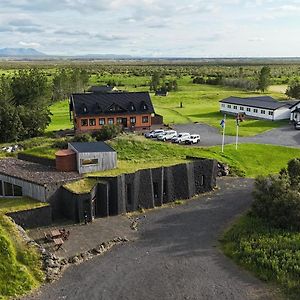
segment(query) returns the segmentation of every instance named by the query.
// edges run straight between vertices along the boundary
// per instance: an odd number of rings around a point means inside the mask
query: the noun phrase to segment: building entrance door
[[[124,128],[127,128],[128,126],[127,122],[127,118],[122,118],[122,124]]]

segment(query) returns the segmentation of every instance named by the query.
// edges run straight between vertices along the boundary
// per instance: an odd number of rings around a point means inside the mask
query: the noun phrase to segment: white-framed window
[[[265,110],[261,110],[261,114],[265,114]]]
[[[246,110],[248,111],[246,112],[251,112],[251,108],[248,107]]]
[[[243,111],[244,111],[244,107],[240,106],[240,110]]]
[[[273,111],[270,111],[267,113],[271,116],[273,116]]]
[[[233,106],[233,109],[237,109],[237,106]]]
[[[229,104],[228,103],[227,108],[231,108],[231,105]]]
[[[255,113],[258,113],[258,109],[253,109],[254,114]]]
[[[225,107],[225,104],[223,103],[220,105],[223,107]]]
[[[136,117],[130,117],[130,123],[132,124],[136,124]]]

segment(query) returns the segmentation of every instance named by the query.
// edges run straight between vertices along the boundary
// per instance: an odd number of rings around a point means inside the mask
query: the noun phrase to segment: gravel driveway
[[[83,299],[132,300],[151,299],[155,300],[210,299],[221,300],[228,299],[276,299],[275,295],[260,281],[241,269],[222,254],[218,248],[218,239],[220,234],[229,223],[239,214],[248,208],[252,200],[251,192],[252,188],[252,180],[227,178],[219,180],[220,189],[179,206],[149,211],[139,224],[139,239],[116,247],[106,255],[97,257],[78,266],[73,266],[69,268],[61,279],[53,284],[43,287],[40,294],[26,299]]]
[[[300,131],[295,129],[290,125],[288,125],[283,127],[277,128],[255,136],[253,137],[239,137],[239,143],[247,143],[270,144],[294,147],[300,147]],[[200,134],[201,138],[200,145],[205,146],[209,146],[220,145],[222,141],[222,136],[217,128],[212,127],[205,124],[181,124],[179,125],[174,125],[173,128],[179,132],[188,132],[192,134]],[[225,144],[230,144],[235,143],[235,136],[225,136]]]

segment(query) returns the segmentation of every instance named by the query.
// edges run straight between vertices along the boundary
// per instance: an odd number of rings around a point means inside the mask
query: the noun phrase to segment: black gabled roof
[[[113,113],[117,113],[128,114],[126,113],[149,114],[154,113],[154,110],[150,96],[148,92],[126,92],[122,93],[91,93],[71,94],[71,107],[75,112],[75,116],[82,116],[87,115],[91,116],[105,113],[109,114]],[[113,107],[117,108],[114,110],[110,109]],[[130,109],[134,105],[134,110]],[[117,110],[119,106],[120,110]]]
[[[77,152],[82,153],[101,152],[115,152],[115,150],[104,142],[73,142],[69,143]]]
[[[225,103],[238,105],[242,105],[252,107],[264,108],[265,109],[274,110],[285,106],[289,107],[292,105],[290,101],[278,101],[273,98],[269,96],[249,97],[244,98],[236,97],[231,96],[227,98],[220,101],[221,103]]]

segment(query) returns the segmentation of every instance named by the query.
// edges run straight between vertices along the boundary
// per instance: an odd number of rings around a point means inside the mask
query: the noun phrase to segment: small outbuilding
[[[116,151],[104,142],[73,142],[68,144],[68,149],[74,151],[76,154],[76,158],[77,170],[80,174],[108,170],[113,169],[117,167],[117,155]]]

